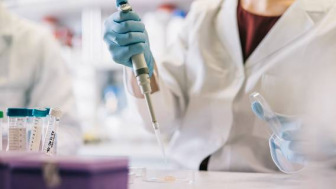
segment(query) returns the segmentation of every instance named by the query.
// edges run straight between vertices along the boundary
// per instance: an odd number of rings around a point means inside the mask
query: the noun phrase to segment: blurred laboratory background
[[[107,156],[129,156],[134,166],[161,166],[162,157],[154,135],[145,131],[134,116],[129,116],[132,111],[128,106],[123,83],[123,68],[113,62],[103,40],[104,20],[112,13],[116,11],[115,1],[109,0],[3,0],[4,5],[12,12],[30,20],[40,23],[50,30],[58,40],[62,48],[62,53],[72,73],[74,90],[76,99],[79,118],[83,129],[83,136],[84,146],[79,150],[80,155]],[[151,46],[155,59],[160,60],[168,44],[174,41],[193,0],[130,0],[135,11],[140,14],[149,34]]]

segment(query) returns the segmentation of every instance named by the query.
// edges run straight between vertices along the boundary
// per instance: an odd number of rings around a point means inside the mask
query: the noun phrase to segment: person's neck
[[[247,11],[258,15],[265,16],[281,16],[292,4],[296,0],[240,0],[241,6]]]

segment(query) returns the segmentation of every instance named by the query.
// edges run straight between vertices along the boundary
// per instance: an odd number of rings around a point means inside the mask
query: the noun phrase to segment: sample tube
[[[27,134],[27,144],[31,143],[30,142],[31,134],[32,130],[31,132],[32,128],[34,115],[33,117],[33,109],[27,109],[27,120],[26,124]]]
[[[49,112],[47,109],[43,109],[38,108],[40,109],[34,109],[33,112],[33,116],[34,116],[30,139],[29,146],[29,151],[36,152],[38,152],[39,151],[42,137],[42,129],[44,121]]]
[[[51,108],[49,114],[49,121],[47,130],[43,145],[43,152],[48,155],[52,156],[57,154],[57,139],[58,129],[60,121],[60,119],[62,115],[62,111],[58,109],[55,109]]]
[[[50,115],[49,117],[50,108],[46,108],[46,109],[48,113],[47,117],[44,119],[44,121],[42,129],[42,144],[43,146],[43,142],[45,141],[45,139],[47,132],[49,121],[49,119]]]
[[[26,118],[28,114],[27,109],[21,108],[9,108],[7,111],[9,129],[8,136],[8,151],[26,151],[27,147],[27,139],[26,134],[27,136],[26,122]]]
[[[0,150],[1,152],[3,148],[2,143],[3,128],[3,113],[4,112],[0,111]]]

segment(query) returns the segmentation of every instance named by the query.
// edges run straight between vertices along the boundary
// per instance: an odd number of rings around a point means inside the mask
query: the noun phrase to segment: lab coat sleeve
[[[158,73],[153,74],[158,78],[159,91],[151,95],[155,112],[163,135],[170,136],[177,130],[182,121],[188,102],[187,92],[188,88],[187,83],[187,79],[185,69],[185,61],[187,49],[187,33],[188,26],[186,21],[185,25],[176,41],[166,50],[166,55],[162,58],[162,62],[156,62],[158,69]],[[147,130],[153,132],[150,116],[144,99],[137,99],[128,93],[128,101],[131,109],[136,110],[136,113],[140,114],[141,121]]]
[[[41,32],[40,45],[39,49],[35,49],[40,51],[40,60],[35,66],[34,81],[27,96],[28,107],[59,107],[64,112],[59,129],[58,140],[57,142],[59,154],[75,154],[82,142],[82,137],[80,125],[76,117],[76,110],[71,76],[70,71],[66,65],[61,53],[59,45],[52,35],[51,35],[47,31]]]

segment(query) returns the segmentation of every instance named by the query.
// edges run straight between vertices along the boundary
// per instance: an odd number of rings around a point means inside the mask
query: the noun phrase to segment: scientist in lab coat
[[[294,1],[276,0],[208,0],[194,2],[189,13],[184,27],[181,31],[179,38],[167,51],[163,62],[155,62],[150,50],[145,27],[135,12],[123,13],[117,12],[107,19],[105,24],[106,28],[104,38],[115,62],[131,67],[130,57],[136,54],[144,53],[149,69],[153,91],[152,98],[162,133],[171,136],[168,155],[185,168],[218,171],[271,172],[281,170],[287,172],[293,172],[302,168],[302,155],[296,147],[295,137],[287,134],[285,140],[277,146],[284,159],[299,165],[288,168],[280,163],[276,154],[270,153],[273,143],[262,122],[252,113],[248,95],[256,91],[260,93],[267,99],[273,110],[288,119],[311,108],[310,102],[316,102],[310,92],[323,81],[314,86],[314,78],[319,78],[326,74],[334,80],[336,71],[336,13],[335,0],[298,0]],[[126,69],[126,82],[132,104],[138,109],[148,130],[152,130],[148,113],[135,79],[130,69]],[[296,125],[297,121],[289,122],[285,126]],[[333,91],[319,91],[324,94]],[[333,85],[332,81],[327,85]],[[126,2],[122,0],[117,3]]]
[[[8,12],[0,1],[0,97],[0,108],[4,111],[10,107],[27,107],[31,108],[38,107],[57,107],[61,108],[64,114],[61,120],[60,133],[58,136],[58,154],[72,154],[76,152],[81,142],[81,131],[80,126],[75,117],[75,105],[70,74],[61,55],[60,49],[54,37],[44,28]]]

